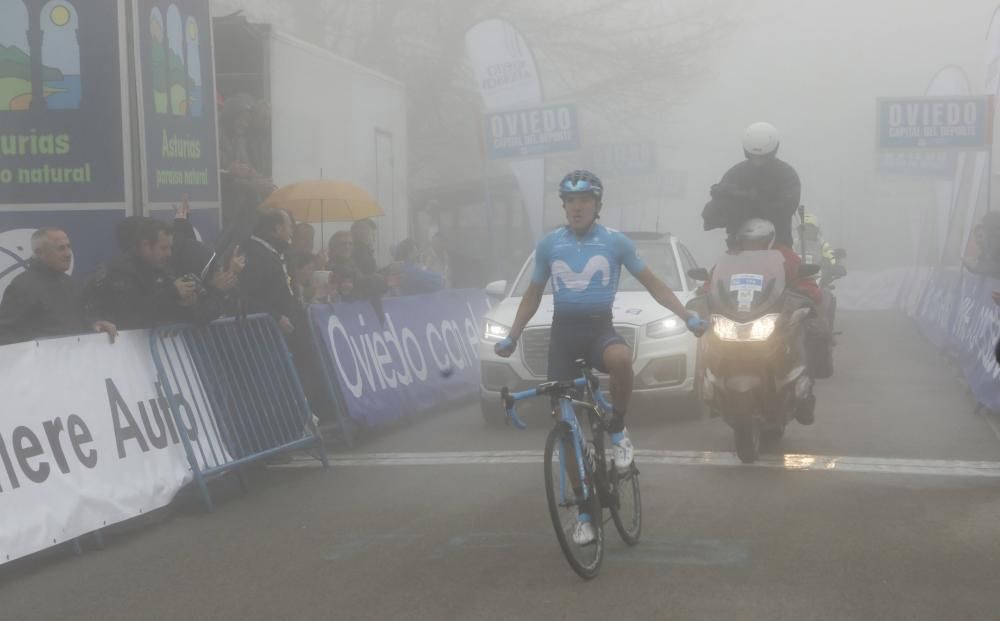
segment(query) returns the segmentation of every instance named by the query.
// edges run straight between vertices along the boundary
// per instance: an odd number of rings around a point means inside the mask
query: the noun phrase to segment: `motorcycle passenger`
[[[775,228],[772,223],[761,219],[752,219],[744,224],[737,236],[740,249],[745,251],[773,249],[779,251],[784,256],[786,279],[789,287],[808,298],[813,304],[813,314],[805,321],[806,338],[810,375],[815,378],[829,378],[832,374],[832,340],[831,329],[822,311],[824,307],[824,295],[813,277],[804,277],[799,275],[799,269],[802,264],[801,258],[789,248],[775,243]]]
[[[791,248],[793,243],[792,228],[792,219],[800,204],[801,190],[800,179],[794,168],[777,157],[780,140],[777,130],[772,124],[760,122],[751,125],[745,130],[743,141],[745,159],[728,170],[717,185],[711,187],[711,199],[703,210],[704,230],[726,228],[730,243],[734,240],[741,226],[750,219],[759,218],[773,222],[776,232],[776,243]]]
[[[652,272],[638,255],[633,241],[623,234],[598,223],[604,191],[602,181],[590,171],[577,170],[566,175],[560,183],[559,190],[568,223],[544,237],[537,245],[533,277],[519,307],[508,337],[496,344],[495,351],[499,356],[510,357],[515,351],[519,337],[540,306],[547,282],[551,279],[554,302],[548,365],[549,381],[568,381],[580,377],[575,361],[582,358],[593,367],[610,375],[613,415],[608,425],[615,466],[621,471],[628,471],[634,459],[634,449],[625,427],[625,417],[633,385],[632,350],[614,329],[612,310],[622,266],[641,282],[656,301],[677,315],[693,333],[702,334],[706,326],[696,313],[689,312],[668,286]],[[573,535],[575,544],[584,545],[594,542],[595,533],[585,508],[581,507]],[[582,498],[582,489],[571,468],[570,478],[577,496]]]

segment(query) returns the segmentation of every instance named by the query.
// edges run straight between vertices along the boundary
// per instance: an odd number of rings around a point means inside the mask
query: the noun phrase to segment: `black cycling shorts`
[[[553,381],[565,381],[580,378],[580,371],[576,364],[576,360],[583,359],[593,368],[603,373],[607,372],[603,359],[605,350],[611,345],[622,344],[627,346],[627,342],[614,329],[611,315],[556,315],[552,323],[548,362],[548,380]]]

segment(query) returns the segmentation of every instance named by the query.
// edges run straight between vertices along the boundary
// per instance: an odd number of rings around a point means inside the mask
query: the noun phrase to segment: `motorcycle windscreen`
[[[749,321],[767,313],[779,305],[786,287],[784,256],[780,252],[773,250],[747,251],[734,254],[726,254],[716,263],[709,292],[709,300],[712,312],[725,315],[739,321]]]

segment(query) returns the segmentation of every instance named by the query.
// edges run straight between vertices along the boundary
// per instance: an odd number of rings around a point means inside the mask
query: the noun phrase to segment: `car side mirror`
[[[838,248],[833,251],[834,258],[839,261],[846,259],[847,253],[845,249],[841,248]]]
[[[507,289],[507,280],[500,280],[489,283],[486,287],[485,291],[488,296],[497,299],[502,299],[505,297]]]
[[[710,275],[707,269],[703,267],[696,267],[688,270],[687,275],[692,279],[701,282],[706,282],[710,279]]]
[[[798,276],[802,278],[810,278],[814,277],[820,273],[822,268],[818,265],[812,264],[801,264],[798,269]]]

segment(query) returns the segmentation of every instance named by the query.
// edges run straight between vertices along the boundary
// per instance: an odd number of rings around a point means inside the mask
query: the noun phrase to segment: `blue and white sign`
[[[482,290],[449,290],[430,295],[387,298],[383,300],[384,319],[381,323],[368,302],[310,306],[310,319],[326,360],[327,380],[338,388],[349,416],[360,425],[376,426],[414,415],[455,400],[474,396],[479,391],[480,369],[477,347],[481,333],[481,320],[490,306]]]
[[[490,159],[501,159],[530,157],[559,152],[576,151],[580,146],[580,136],[578,116],[576,106],[572,104],[554,104],[520,109],[491,112],[484,115],[484,125],[487,151]]]
[[[992,144],[993,124],[993,96],[974,96],[970,97],[931,97],[888,99],[884,98],[877,100],[879,149],[933,149],[978,150],[986,149]]]

